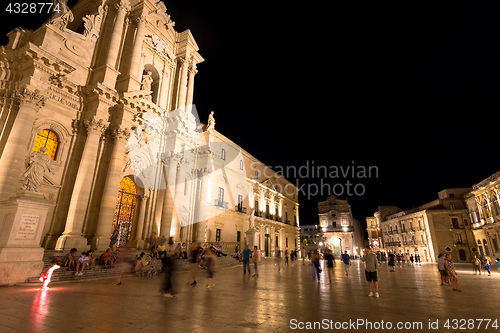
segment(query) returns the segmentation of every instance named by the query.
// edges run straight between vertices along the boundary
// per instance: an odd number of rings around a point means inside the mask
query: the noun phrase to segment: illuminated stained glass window
[[[135,183],[130,177],[123,177],[120,182],[119,190],[113,223],[113,227],[119,228],[119,241],[118,246],[122,246],[130,239],[132,226],[137,200],[137,195]]]
[[[37,136],[35,142],[32,152],[40,151],[40,148],[45,147],[47,148],[46,154],[53,160],[55,160],[56,155],[59,142],[57,134],[52,131],[48,129],[43,129],[45,130],[40,131]]]

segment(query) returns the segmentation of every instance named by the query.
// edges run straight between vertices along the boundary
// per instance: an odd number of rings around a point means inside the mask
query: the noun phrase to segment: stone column
[[[128,2],[121,0],[116,6],[117,13],[116,18],[109,45],[109,48],[107,56],[106,64],[113,68],[116,68],[116,64],[120,47],[125,17],[127,12]]]
[[[117,199],[123,166],[123,159],[126,149],[126,143],[130,133],[130,129],[119,129],[121,128],[113,130],[112,135],[114,143],[108,168],[99,213],[97,224],[96,232],[92,239],[92,247],[97,250],[105,250],[109,245],[109,240],[111,235],[114,216],[117,203]]]
[[[45,98],[36,90],[32,91],[25,88],[16,94],[14,104],[19,103],[19,110],[17,114],[0,159],[0,199],[7,199],[13,195],[17,188],[21,188],[21,184],[20,177],[23,173],[25,169],[25,158],[19,158],[25,154],[26,158],[32,151],[27,150],[30,138],[30,132],[33,127],[33,122],[37,117],[37,113],[40,108],[44,106],[44,102]],[[13,108],[17,108],[17,105],[13,105]]]
[[[195,75],[197,72],[196,68],[196,64],[193,63],[192,67],[189,70],[189,74],[187,90],[186,111],[189,115],[192,111],[193,96],[194,88],[194,79]]]
[[[173,215],[173,219],[171,228],[170,233],[171,236],[175,236],[176,240],[180,241],[180,233],[181,227],[180,223],[182,216],[182,210],[184,203],[184,194],[185,178],[186,160],[182,156],[177,163],[177,169],[174,200],[175,204],[175,214]]]
[[[103,84],[104,84],[112,89],[115,85],[116,78],[119,74],[116,69],[118,56],[120,49],[122,37],[125,18],[129,5],[127,0],[121,0],[116,6],[117,13],[109,45],[104,71],[104,76],[102,79]]]
[[[164,236],[168,238],[170,235],[171,228],[174,211],[174,201],[175,183],[177,164],[178,160],[177,156],[173,155],[164,160],[166,165],[168,165],[168,169],[166,179],[166,187],[163,201],[163,205],[160,228],[160,237]]]
[[[66,250],[75,247],[80,250],[88,249],[87,243],[87,239],[82,236],[82,231],[90,196],[91,189],[94,179],[94,175],[100,139],[107,126],[104,120],[93,117],[91,120],[85,120],[84,124],[87,130],[87,137],[82,154],[77,176],[74,185],[67,216],[65,229],[63,233],[57,241],[56,250]]]
[[[205,243],[205,234],[207,211],[207,207],[208,187],[209,177],[208,179],[209,171],[206,168],[202,169],[197,169],[197,175],[201,180],[200,193],[199,197],[199,201],[197,204],[197,210],[195,219],[194,224],[196,231],[196,241],[201,244]]]
[[[136,19],[137,25],[136,35],[135,37],[131,59],[131,63],[129,71],[129,75],[138,82],[139,86],[131,89],[132,90],[138,90],[140,87],[140,83],[142,78],[139,75],[139,69],[141,54],[142,47],[146,29],[146,16],[142,15]]]
[[[159,101],[158,105],[162,108],[166,109],[169,94],[168,93],[168,86],[170,67],[166,64],[165,63],[163,70],[160,89],[159,92]]]
[[[150,196],[149,194],[149,190],[147,190],[147,194],[143,194],[139,197],[141,197],[141,201],[139,211],[139,215],[136,232],[136,236],[134,241],[137,249],[143,249],[144,247],[145,242],[143,239],[144,219],[145,221],[146,208],[147,202]]]
[[[180,81],[178,98],[177,103],[177,108],[184,108],[186,103],[186,99],[187,81],[188,75],[189,60],[187,57],[183,57],[180,61],[182,65],[181,69]]]

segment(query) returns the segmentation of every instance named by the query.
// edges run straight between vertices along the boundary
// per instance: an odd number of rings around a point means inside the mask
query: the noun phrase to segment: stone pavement
[[[173,275],[177,294],[177,299],[159,297],[158,290],[164,276],[123,278],[123,286],[117,286],[115,279],[54,283],[48,291],[40,291],[38,285],[26,285],[0,288],[0,333],[19,332],[90,332],[94,333],[109,332],[290,332],[316,325],[316,332],[325,329],[343,331],[390,331],[387,327],[392,324],[392,331],[397,330],[398,321],[406,332],[448,332],[461,327],[470,332],[483,332],[487,322],[476,319],[491,319],[489,331],[497,331],[492,326],[500,316],[496,296],[500,277],[495,268],[492,276],[473,276],[471,265],[456,265],[459,272],[459,285],[463,292],[453,292],[449,286],[440,286],[436,264],[427,264],[413,268],[407,265],[391,274],[385,264],[379,270],[379,288],[380,298],[368,297],[368,286],[363,273],[363,265],[356,261],[351,268],[351,275],[346,277],[341,263],[337,261],[334,281],[330,284],[324,270],[319,283],[312,280],[311,267],[299,261],[278,273],[274,259],[265,259],[261,266],[259,279],[243,274],[241,268],[222,269],[215,273],[214,288],[206,289],[206,271],[198,271],[198,285],[190,286],[190,274],[184,271]],[[436,325],[438,329],[429,329],[429,323]],[[443,327],[448,318],[450,329]]]

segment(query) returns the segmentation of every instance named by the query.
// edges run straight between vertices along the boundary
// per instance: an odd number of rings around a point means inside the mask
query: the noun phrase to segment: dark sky
[[[299,199],[301,224],[317,223],[317,203],[329,195],[328,188],[336,184],[338,192],[347,182],[363,185],[365,194],[347,196],[355,218],[364,223],[367,216],[373,215],[379,205],[396,205],[406,210],[436,199],[438,190],[454,187],[469,187],[499,170],[498,155],[500,151],[498,80],[500,76],[500,9],[498,4],[466,3],[363,3],[337,4],[314,2],[303,4],[264,2],[165,0],[167,11],[175,22],[176,31],[191,30],[205,60],[197,69],[194,101],[203,122],[212,108],[215,112],[216,129],[267,165],[285,167],[310,165],[330,167],[375,166],[379,169],[377,178],[312,177],[311,170],[308,177],[287,177],[303,189]],[[34,19],[3,24],[4,34],[16,26],[33,27]],[[307,184],[330,184],[320,187]]]

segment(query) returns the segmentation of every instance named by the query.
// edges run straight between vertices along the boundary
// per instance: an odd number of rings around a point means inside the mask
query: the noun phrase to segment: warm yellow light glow
[[[339,245],[340,243],[340,238],[333,238],[332,240],[332,244],[335,245]]]

